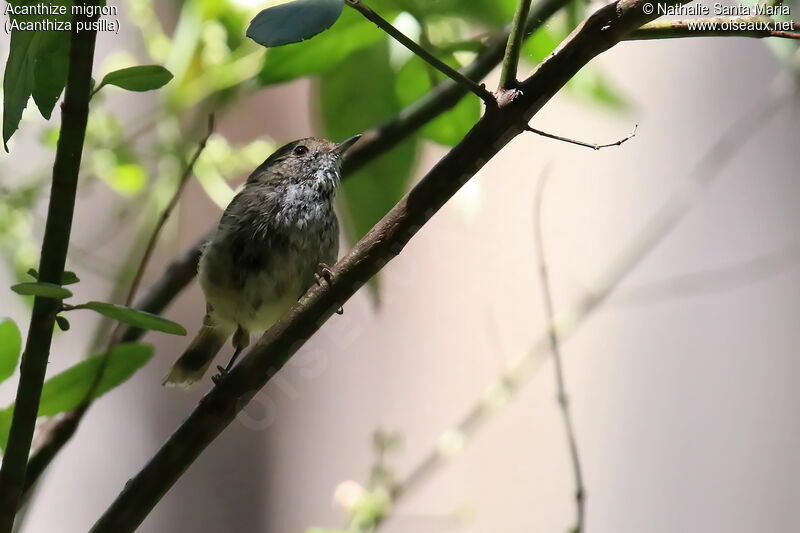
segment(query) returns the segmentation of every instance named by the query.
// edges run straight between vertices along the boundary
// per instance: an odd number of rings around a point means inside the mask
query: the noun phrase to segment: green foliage
[[[341,140],[375,126],[395,115],[402,107],[395,93],[397,82],[396,75],[388,63],[388,44],[384,41],[354,53],[333,70],[322,75],[319,85],[320,112],[325,133],[330,139]],[[414,166],[417,136],[412,134],[407,140],[351,175],[343,182],[339,196],[343,209],[345,233],[350,241],[354,242],[362,236],[395,205],[405,192]]]
[[[20,332],[16,324],[13,320],[5,318],[0,321],[0,382],[4,381],[12,375],[18,363],[21,352],[22,340]]]
[[[294,1],[269,8],[262,11],[252,20],[246,34],[249,38],[266,47],[274,47],[299,42],[309,38],[331,27],[341,15],[345,0],[294,0]]]
[[[43,30],[31,31],[12,29],[9,53],[3,80],[3,139],[4,147],[8,152],[8,142],[18,126],[29,99],[32,95],[42,116],[49,119],[53,108],[65,85],[66,79],[70,33],[65,31],[47,31]],[[51,20],[64,22],[70,19],[70,15],[59,16],[32,15],[18,16],[10,15],[10,21],[37,22],[42,20],[46,17]],[[66,6],[69,13],[72,1],[57,0],[50,3]],[[11,5],[21,5],[20,1],[12,1]]]
[[[170,334],[179,335],[186,335],[186,330],[181,325],[154,314],[131,308],[110,303],[102,302],[93,301],[74,307],[77,309],[89,309],[97,312],[102,315],[136,327],[142,329],[159,331]]]
[[[58,285],[52,283],[38,282],[24,282],[11,286],[11,290],[21,295],[42,297],[45,298],[64,299],[72,296],[72,292]]]
[[[421,135],[425,138],[446,146],[453,146],[459,142],[480,118],[481,106],[480,101],[472,95],[468,95],[459,102],[456,106],[425,125],[421,130]],[[417,57],[413,57],[398,71],[396,88],[398,99],[402,106],[409,105],[429,91],[433,86],[432,76],[436,77],[436,73],[432,71],[429,65]],[[459,67],[455,61],[450,60],[450,66]]]
[[[159,65],[144,65],[130,67],[114,71],[104,76],[100,84],[93,92],[96,92],[106,85],[113,85],[130,91],[141,92],[153,90],[163,87],[174,77],[168,70]]]
[[[39,407],[38,416],[51,416],[77,408],[87,397],[106,357],[102,354],[97,354],[48,379],[44,384]],[[92,397],[96,398],[124,382],[149,361],[153,354],[153,348],[148,345],[136,343],[126,343],[115,346],[108,355],[103,376]],[[13,404],[0,412],[0,447],[5,449],[13,410]]]

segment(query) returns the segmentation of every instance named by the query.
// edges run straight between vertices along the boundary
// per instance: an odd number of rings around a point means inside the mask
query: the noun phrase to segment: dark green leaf
[[[50,378],[44,384],[39,407],[38,416],[51,416],[77,408],[86,398],[93,384],[104,358],[104,354],[97,354]],[[125,381],[147,362],[153,356],[153,348],[148,345],[133,343],[126,343],[115,346],[110,352],[102,378],[93,396],[95,398],[116,387]],[[0,412],[0,447],[5,450],[13,408],[13,404]]]
[[[22,341],[20,332],[14,321],[8,318],[0,320],[0,382],[3,382],[11,376],[16,368],[21,352]]]
[[[186,335],[186,331],[181,325],[154,314],[110,303],[93,301],[85,304],[81,304],[79,307],[93,310],[105,316],[134,326],[142,329],[159,331],[171,334],[180,335]]]
[[[27,274],[33,278],[34,280],[38,280],[39,275],[37,270],[33,268],[29,268],[27,271]]]
[[[336,67],[343,60],[356,50],[366,47],[385,37],[381,31],[354,10],[347,10],[341,17],[334,31],[323,33],[316,38],[304,42],[271,49],[267,52],[262,68],[258,76],[259,83],[267,85],[283,82],[307,75],[321,73]]]
[[[3,83],[3,140],[5,149],[8,150],[7,142],[17,129],[31,94],[44,118],[49,118],[53,108],[65,84],[66,76],[69,32],[59,31],[25,30],[12,28],[8,59],[6,65]],[[59,16],[32,15],[18,16],[10,15],[8,22],[28,24],[39,22],[47,18],[54,22],[64,22],[71,19],[71,15]],[[67,6],[68,14],[72,3],[67,0],[53,0],[52,4]]]
[[[61,331],[68,331],[70,328],[70,324],[69,322],[64,316],[58,315],[55,320],[56,320],[56,323]]]
[[[459,142],[480,118],[480,111],[481,107],[479,99],[471,95],[467,95],[452,109],[444,113],[424,126],[421,131],[422,136],[445,146],[453,146]],[[432,87],[431,73],[428,65],[418,58],[413,57],[398,71],[396,88],[399,100],[403,106],[407,106],[429,91]],[[457,66],[452,58],[449,62],[452,66]]]
[[[246,33],[247,37],[266,47],[279,46],[299,42],[309,38],[329,28],[339,18],[344,4],[344,0],[297,0],[266,9],[260,12],[251,22]]]
[[[61,284],[64,285],[68,285],[78,283],[80,280],[74,272],[70,271],[65,271],[63,274]]]
[[[98,90],[106,85],[113,85],[131,91],[142,92],[157,89],[168,83],[174,77],[169,71],[160,65],[143,65],[130,67],[111,72],[104,77],[96,90]]]
[[[64,299],[72,296],[72,292],[58,285],[50,283],[36,281],[38,282],[25,282],[11,286],[11,289],[18,294],[23,295],[29,295],[48,298]]]
[[[387,42],[383,41],[370,47],[357,51],[340,64],[338,68],[326,73],[321,77],[319,86],[322,123],[328,137],[335,140],[341,140],[365,130],[393,117],[402,108],[395,93],[396,76],[389,66]],[[417,137],[412,135],[409,139],[367,165],[343,181],[339,197],[342,203],[344,228],[350,242],[354,242],[363,235],[394,206],[406,191],[414,165]]]
[[[69,32],[59,31],[46,31],[41,38],[40,52],[34,68],[34,76],[35,82],[32,93],[33,98],[43,117],[49,119],[53,109],[63,90],[66,82],[68,66]]]

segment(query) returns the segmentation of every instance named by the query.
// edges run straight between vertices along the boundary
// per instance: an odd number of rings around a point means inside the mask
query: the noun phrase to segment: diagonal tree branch
[[[68,72],[62,112],[61,134],[58,141],[52,177],[52,186],[39,268],[39,281],[61,284],[69,242],[83,145],[88,115],[90,83],[94,54],[96,31],[76,31],[71,34]],[[0,533],[11,532],[25,482],[28,458],[50,351],[55,319],[61,305],[60,300],[35,297],[28,334],[20,368],[20,376],[7,446],[0,470]],[[76,14],[75,25],[97,19]]]
[[[433,90],[399,113],[396,118],[365,133],[360,141],[349,153],[344,171],[346,176],[391,149],[420,128],[457,104],[470,91],[450,79],[438,84]],[[159,315],[169,304],[195,277],[201,248],[207,239],[204,237],[177,259],[170,264],[163,275],[135,307]],[[25,490],[26,494],[55,456],[73,435],[81,418],[73,413],[68,413],[42,439],[42,445],[30,459],[29,478],[26,482]],[[481,79],[501,62],[510,30],[496,37],[462,72],[465,76]],[[527,20],[526,31],[530,33],[534,31],[566,4],[568,0],[544,0],[533,7]],[[130,342],[140,339],[144,332],[136,328],[127,327],[120,342]]]
[[[487,107],[487,112],[459,144],[454,147],[334,268],[330,283],[312,287],[288,313],[268,331],[229,374],[201,400],[195,409],[137,475],[130,479],[120,494],[92,528],[93,533],[107,532],[122,533],[134,531],[161,498],[200,454],[227,426],[244,406],[341,305],[403,249],[420,228],[481,168],[512,139],[523,131],[528,121],[579,70],[594,57],[615,45],[625,34],[656,17],[642,13],[643,0],[621,0],[601,8],[577,28],[557,50],[520,87],[521,93],[497,109]],[[670,4],[682,3],[686,0],[670,0]]]

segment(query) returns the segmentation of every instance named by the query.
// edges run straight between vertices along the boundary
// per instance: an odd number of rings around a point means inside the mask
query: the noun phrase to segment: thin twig
[[[518,0],[512,24],[512,28],[508,39],[502,67],[500,82],[500,89],[507,90],[515,89],[518,82],[517,77],[517,72],[520,56],[521,49],[525,36],[526,22],[531,5],[531,0]]]
[[[555,313],[544,247],[542,212],[544,188],[549,174],[545,171],[540,179],[537,190],[534,215],[535,219],[535,246],[539,265],[541,285],[546,319],[548,325],[547,332],[553,361],[557,391],[557,398],[566,432],[575,485],[576,524],[572,531],[576,533],[583,533],[585,529],[585,508],[586,494],[580,457],[566,389],[558,335],[555,326]]]
[[[124,306],[130,306],[134,298],[161,231],[164,225],[179,201],[180,197],[187,182],[192,173],[195,164],[201,154],[205,148],[207,142],[214,130],[214,115],[213,113],[208,116],[208,125],[206,134],[199,143],[193,155],[186,166],[171,199],[159,217],[146,246],[145,250],[130,287],[125,302]]]
[[[530,132],[549,138],[585,147],[591,148],[594,150],[621,145],[635,136],[638,129],[638,122],[631,132],[625,137],[614,142],[605,144],[593,144],[564,137],[548,133],[534,128],[528,125],[525,129]]]
[[[475,82],[437,58],[405,35],[360,0],[346,0],[347,4],[358,11],[366,18],[375,24],[389,35],[416,55],[456,82],[462,85],[478,96],[488,105],[493,107],[497,105],[494,95],[486,89],[484,85]]]

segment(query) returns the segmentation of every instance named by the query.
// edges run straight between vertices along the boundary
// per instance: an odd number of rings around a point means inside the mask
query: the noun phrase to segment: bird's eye
[[[295,147],[293,151],[293,154],[297,156],[302,156],[306,155],[309,151],[307,147],[303,145],[298,145],[300,146]]]

